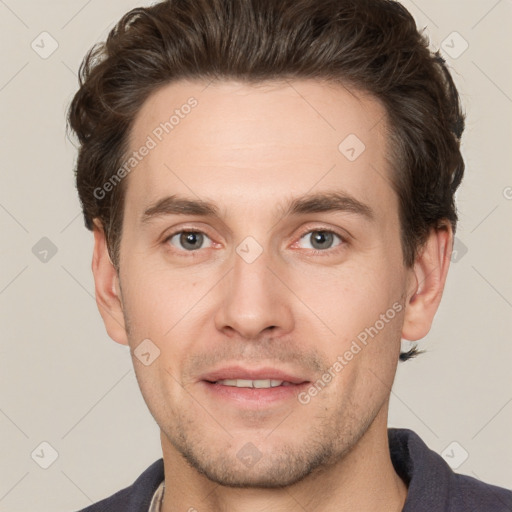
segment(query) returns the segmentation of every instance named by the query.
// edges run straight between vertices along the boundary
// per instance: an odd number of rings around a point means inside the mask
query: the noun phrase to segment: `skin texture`
[[[193,95],[198,104],[148,153],[126,179],[126,198],[118,275],[109,258],[101,225],[96,223],[93,265],[98,306],[108,332],[116,342],[129,345],[142,394],[160,429],[166,477],[163,511],[198,509],[211,511],[360,510],[401,510],[408,490],[391,465],[386,431],[389,396],[397,365],[401,338],[416,340],[426,336],[440,301],[448,269],[452,238],[451,228],[432,232],[412,269],[403,266],[397,196],[390,185],[385,110],[375,98],[341,86],[306,80],[251,85],[234,82],[174,82],[155,92],[144,104],[135,121],[130,142],[131,150],[139,149],[158,126]],[[354,340],[392,307],[396,313],[350,360],[304,405],[294,396],[269,403],[240,402],[210,393],[201,378],[208,372],[235,364],[251,369],[276,368],[314,384],[351,347]],[[285,215],[285,204],[296,196],[335,191],[349,195],[372,210],[372,218],[352,210]],[[220,217],[162,213],[143,221],[144,213],[161,199],[174,194],[215,203]],[[352,162],[337,147],[351,133],[365,144],[365,150]],[[159,357],[146,367],[133,352],[147,338],[161,351]],[[205,237],[193,240],[194,251],[172,234],[189,229],[200,230]],[[249,254],[262,253],[249,264],[236,249],[250,236]],[[337,234],[318,246],[318,231]],[[239,455],[250,450],[251,465]]]

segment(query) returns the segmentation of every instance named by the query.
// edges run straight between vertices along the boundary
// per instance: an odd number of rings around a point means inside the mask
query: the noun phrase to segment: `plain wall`
[[[161,456],[159,431],[140,394],[127,348],[109,340],[95,304],[91,268],[92,234],[84,228],[73,175],[76,152],[65,131],[65,112],[77,86],[77,73],[81,60],[92,44],[105,38],[112,25],[130,8],[148,3],[134,1],[36,1],[14,0],[0,3],[0,24],[2,61],[0,83],[1,128],[0,203],[1,242],[0,291],[0,511],[69,511],[79,509],[128,485],[152,462]],[[457,195],[460,219],[457,235],[457,257],[453,260],[443,300],[430,334],[419,345],[427,352],[415,360],[400,364],[392,394],[389,425],[414,429],[432,449],[459,461],[468,456],[456,471],[505,487],[512,487],[512,374],[512,287],[511,258],[512,176],[511,172],[512,120],[512,4],[509,0],[403,1],[421,27],[425,27],[434,49],[444,45],[467,113],[467,128],[462,142],[467,167],[465,180]],[[40,443],[47,441],[59,456],[47,470],[39,466],[51,459],[52,449]],[[59,47],[48,57],[53,41],[41,32],[48,32]],[[45,249],[47,261],[40,261]]]

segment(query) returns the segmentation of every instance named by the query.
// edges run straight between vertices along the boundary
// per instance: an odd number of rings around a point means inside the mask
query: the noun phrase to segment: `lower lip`
[[[284,386],[278,386],[270,388],[244,388],[213,383],[206,381],[200,381],[207,392],[215,398],[218,399],[228,400],[234,402],[240,406],[260,406],[292,399],[297,399],[297,395],[307,387],[308,383],[295,384]]]

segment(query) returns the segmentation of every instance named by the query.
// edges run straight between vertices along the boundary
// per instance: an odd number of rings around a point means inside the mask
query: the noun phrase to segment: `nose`
[[[291,303],[293,295],[286,286],[286,275],[285,267],[272,262],[265,250],[252,262],[234,252],[234,262],[232,270],[226,276],[223,281],[221,300],[215,316],[216,328],[224,334],[230,336],[236,336],[248,339],[257,339],[263,335],[270,334],[276,337],[290,332],[293,328],[293,317]]]

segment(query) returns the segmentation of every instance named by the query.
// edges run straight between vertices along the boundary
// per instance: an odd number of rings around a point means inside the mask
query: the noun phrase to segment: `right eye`
[[[182,230],[171,234],[164,241],[164,243],[168,243],[174,247],[181,251],[185,250],[185,252],[194,252],[203,247],[203,243],[206,239],[210,241],[210,245],[205,247],[211,247],[211,241],[207,235],[201,231],[189,230]]]

